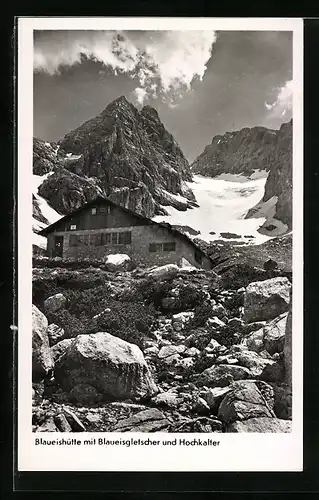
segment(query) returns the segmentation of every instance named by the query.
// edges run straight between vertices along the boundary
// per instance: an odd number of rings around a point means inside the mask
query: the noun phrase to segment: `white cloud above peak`
[[[81,63],[83,55],[112,69],[114,73],[125,73],[137,79],[140,85],[135,89],[134,95],[138,103],[142,104],[147,97],[170,96],[172,101],[176,101],[189,89],[194,78],[202,80],[206,70],[206,65],[211,56],[213,44],[216,40],[216,33],[212,31],[160,31],[144,32],[86,31],[65,32],[60,31],[53,34],[43,35],[35,39],[34,52],[34,72],[44,72],[50,75],[58,74],[63,67],[69,67]]]
[[[266,108],[270,113],[272,117],[284,117],[287,113],[292,111],[293,97],[293,84],[294,86],[293,80],[289,80],[281,87],[277,88],[277,94],[276,98],[274,102],[270,104],[266,102],[264,103]]]

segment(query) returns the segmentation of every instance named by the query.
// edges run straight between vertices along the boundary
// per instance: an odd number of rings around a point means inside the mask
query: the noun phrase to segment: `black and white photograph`
[[[57,19],[20,19],[21,36],[25,25],[26,44],[20,39],[18,111],[21,115],[19,142],[19,236],[29,247],[20,251],[20,309],[25,325],[19,358],[19,424],[30,433],[26,447],[32,446],[33,453],[55,454],[53,469],[60,470],[57,456],[81,455],[81,469],[88,454],[112,452],[115,463],[129,451],[131,466],[147,470],[149,452],[161,454],[160,471],[185,455],[185,470],[191,470],[191,454],[214,457],[205,470],[228,470],[225,455],[236,446],[230,443],[241,435],[254,450],[252,456],[232,458],[236,470],[262,470],[262,463],[292,471],[302,467],[302,328],[302,148],[302,21],[296,20],[256,20],[234,19],[205,21],[201,30],[199,20],[146,20],[99,19],[96,26],[77,18]],[[280,453],[290,455],[292,465],[281,462]],[[262,459],[257,450],[269,446]],[[82,447],[71,446],[79,436]],[[21,274],[26,265],[30,267],[24,279]]]

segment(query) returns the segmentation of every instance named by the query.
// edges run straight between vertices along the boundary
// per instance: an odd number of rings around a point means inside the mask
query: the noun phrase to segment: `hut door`
[[[63,255],[63,236],[55,236],[55,241],[54,246],[53,257],[62,257]]]

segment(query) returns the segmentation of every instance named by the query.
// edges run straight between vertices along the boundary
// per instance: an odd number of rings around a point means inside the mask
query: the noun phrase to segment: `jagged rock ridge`
[[[262,127],[254,127],[252,128],[244,128],[238,131],[230,132],[213,137],[211,144],[206,146],[203,152],[196,158],[191,167],[193,173],[207,176],[214,177],[223,173],[242,174],[249,176],[255,170],[264,170],[269,171],[274,163],[278,163],[278,158],[281,157],[285,148],[290,147],[286,140],[283,144],[283,137],[280,130],[273,130]]]
[[[289,231],[292,227],[292,121],[282,124],[277,134],[278,138],[278,145],[275,156],[272,162],[268,176],[266,181],[264,195],[261,201],[247,213],[246,218],[262,216],[257,213],[264,206],[266,202],[273,200],[274,204],[273,211],[268,214],[267,219],[261,229],[261,232],[267,231],[267,228],[271,228],[272,224],[276,225],[276,221],[280,221],[288,227]]]
[[[89,201],[93,195],[101,194],[126,207],[149,217],[166,212],[161,206],[169,205],[183,211],[195,204],[195,199],[191,190],[187,187],[186,182],[193,179],[188,162],[172,135],[168,133],[160,120],[156,110],[146,105],[140,112],[122,96],[111,103],[96,117],[89,120],[73,131],[69,132],[59,143],[55,160],[50,162],[55,173],[49,177],[39,191],[55,209],[65,213],[78,207],[79,201]],[[39,162],[39,146],[36,141],[36,166]],[[47,172],[49,160],[45,157],[43,174]],[[80,184],[82,188],[79,195],[74,194]],[[65,202],[70,195],[72,201]],[[58,181],[62,175],[62,182]],[[59,191],[56,187],[60,184]]]

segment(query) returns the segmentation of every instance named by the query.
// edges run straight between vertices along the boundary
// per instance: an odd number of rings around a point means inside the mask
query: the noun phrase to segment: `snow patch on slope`
[[[152,219],[157,222],[167,222],[173,225],[187,225],[201,232],[198,237],[207,241],[222,240],[230,239],[220,237],[220,233],[230,232],[239,236],[233,239],[244,244],[248,243],[261,244],[276,234],[261,234],[258,230],[266,222],[267,214],[259,213],[258,218],[252,218],[246,219],[245,217],[250,208],[256,206],[263,197],[267,173],[263,171],[255,171],[250,178],[240,175],[225,174],[215,178],[204,177],[199,175],[194,175],[194,182],[187,183],[194,193],[199,206],[185,212],[181,212],[169,206],[164,206],[169,216],[157,216]]]
[[[39,196],[38,191],[39,186],[43,183],[43,181],[49,177],[54,172],[50,172],[46,174],[41,176],[37,175],[32,175],[32,192],[37,202],[39,208],[42,214],[47,220],[51,224],[55,222],[63,216],[58,214],[48,203],[43,197]],[[32,220],[33,237],[32,242],[33,244],[45,249],[46,247],[46,238],[36,233],[48,226],[46,224],[38,220],[33,217]]]
[[[38,187],[54,172],[50,172],[41,176],[37,175],[33,175],[32,183],[33,181],[32,191],[38,203],[40,209],[44,217],[48,220],[49,224],[51,224],[55,222],[63,216],[58,214],[48,203],[45,199],[38,195]]]

